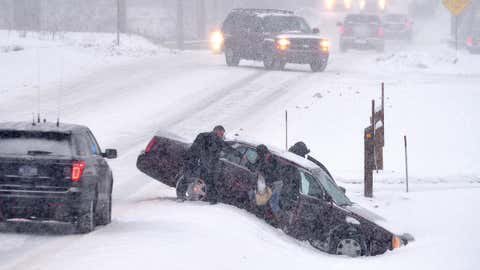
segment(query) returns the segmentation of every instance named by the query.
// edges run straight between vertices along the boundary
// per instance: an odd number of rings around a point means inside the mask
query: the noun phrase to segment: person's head
[[[213,130],[214,134],[219,138],[224,139],[225,134],[225,130],[223,126],[220,125],[216,126]]]
[[[266,145],[261,144],[257,146],[256,149],[259,159],[264,159],[269,158],[270,155],[271,157],[271,154],[269,150]]]
[[[301,141],[296,143],[288,150],[291,152],[297,155],[304,157],[311,152],[310,151],[304,142]]]

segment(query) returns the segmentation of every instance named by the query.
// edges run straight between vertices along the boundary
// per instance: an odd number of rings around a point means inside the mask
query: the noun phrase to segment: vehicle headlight
[[[290,47],[291,41],[286,38],[281,38],[276,41],[277,47],[280,50],[286,50]]]
[[[385,10],[386,6],[386,0],[378,0],[378,6],[380,10]]]
[[[359,6],[360,10],[363,10],[365,8],[366,4],[366,0],[359,0]]]
[[[213,52],[218,53],[222,51],[224,42],[224,36],[222,32],[220,31],[213,31],[210,35],[210,47]]]
[[[320,42],[320,47],[322,51],[329,51],[330,45],[330,41],[326,39],[322,40]]]
[[[336,0],[325,0],[325,8],[328,10],[332,10],[334,7],[336,3]]]
[[[345,9],[351,9],[352,7],[352,0],[344,0],[344,5]]]
[[[400,237],[396,236],[393,236],[392,239],[392,249],[396,249],[401,247],[402,243],[402,239],[401,241]]]

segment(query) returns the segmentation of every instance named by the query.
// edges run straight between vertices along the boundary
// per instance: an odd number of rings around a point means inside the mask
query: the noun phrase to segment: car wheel
[[[226,64],[229,66],[238,66],[240,61],[240,59],[233,49],[229,47],[228,46],[225,50],[225,52]]]
[[[310,64],[311,70],[314,72],[321,72],[325,71],[326,67],[327,67],[328,61],[320,59]]]
[[[91,200],[88,204],[88,207],[82,215],[78,218],[77,223],[77,232],[82,234],[92,232],[95,228],[95,210],[94,212],[95,206],[95,200]]]
[[[366,254],[366,250],[367,250],[365,242],[360,235],[351,235],[353,236],[333,237],[331,242],[330,249],[330,253],[338,255],[342,255],[352,257],[358,257]]]
[[[207,192],[206,184],[202,179],[195,177],[188,178],[184,176],[181,176],[178,181],[176,186],[177,198],[190,201],[202,201],[206,200]]]
[[[273,70],[274,68],[275,60],[273,56],[265,56],[263,60],[263,62],[265,69],[269,70]]]
[[[102,207],[99,212],[97,217],[96,224],[101,225],[106,225],[110,223],[111,223],[112,202],[112,194],[111,190],[110,190],[107,198],[103,204]]]

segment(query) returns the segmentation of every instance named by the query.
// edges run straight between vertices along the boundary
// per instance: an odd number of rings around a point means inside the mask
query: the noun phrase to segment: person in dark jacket
[[[216,126],[212,132],[199,133],[187,152],[185,160],[184,172],[186,177],[194,176],[199,177],[205,181],[207,193],[207,200],[212,204],[216,204],[218,200],[217,188],[216,185],[221,172],[220,155],[222,151],[236,151],[224,141],[225,128],[221,126]],[[184,200],[184,198],[177,198],[180,200]],[[185,194],[183,191],[181,194]]]
[[[304,158],[306,158],[307,154],[311,153],[310,152],[310,150],[309,150],[304,142],[301,141],[296,143],[291,147],[290,147],[288,151],[293,153]]]

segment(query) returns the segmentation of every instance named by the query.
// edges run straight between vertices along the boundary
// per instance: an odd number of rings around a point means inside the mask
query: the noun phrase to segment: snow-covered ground
[[[384,54],[365,52],[333,53],[326,73],[313,74],[304,66],[290,65],[285,72],[266,72],[259,63],[245,62],[238,68],[226,67],[222,58],[202,51],[175,53],[156,48],[135,36],[119,50],[113,47],[114,35],[68,34],[59,41],[40,40],[36,37],[19,38],[0,31],[0,48],[22,46],[22,51],[0,50],[0,121],[30,120],[39,107],[43,117],[54,121],[60,111],[61,120],[89,125],[102,146],[119,148],[120,158],[110,163],[115,174],[113,223],[87,235],[59,235],[50,231],[65,225],[28,224],[17,233],[6,227],[0,235],[0,269],[128,269],[134,267],[141,269],[247,269],[271,268],[289,269],[302,267],[336,269],[477,269],[480,262],[479,236],[480,168],[478,156],[480,149],[478,121],[480,112],[476,107],[480,100],[480,57],[461,52],[457,55],[442,42],[421,41],[411,44],[391,44]],[[290,142],[305,140],[316,157],[325,162],[352,200],[381,215],[396,227],[415,236],[416,241],[401,249],[376,257],[352,259],[327,255],[284,235],[246,212],[224,205],[209,206],[202,203],[174,203],[174,191],[140,173],[135,167],[135,159],[156,130],[165,129],[188,138],[217,124],[224,124],[231,138],[235,134],[284,147],[284,109],[290,111]],[[385,172],[375,175],[375,198],[362,198],[363,129],[368,125],[371,99],[379,98],[381,81],[386,82],[386,123]],[[411,193],[404,193],[402,134],[408,134],[410,142]]]

